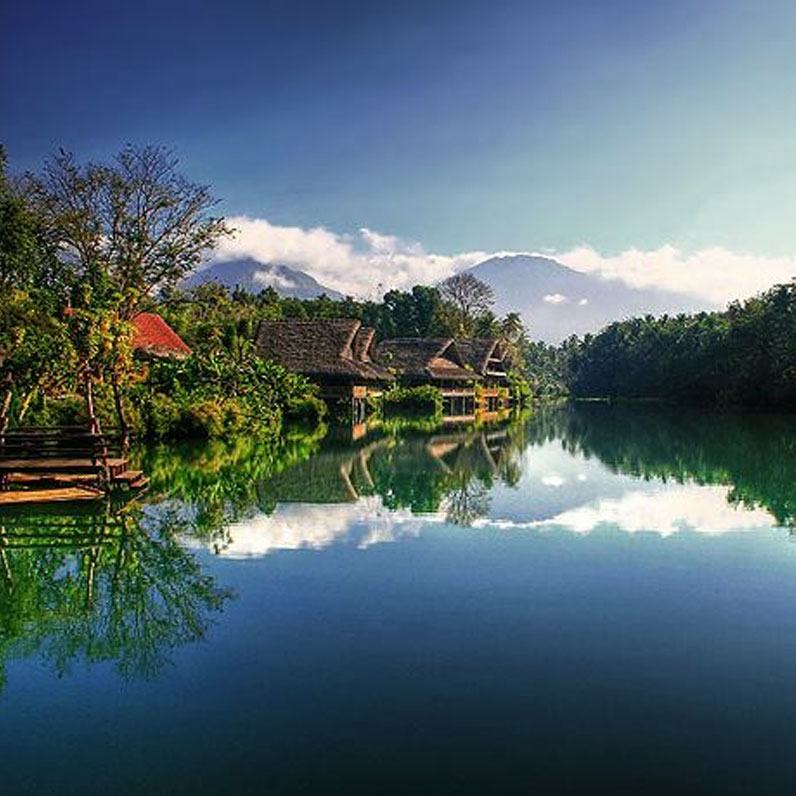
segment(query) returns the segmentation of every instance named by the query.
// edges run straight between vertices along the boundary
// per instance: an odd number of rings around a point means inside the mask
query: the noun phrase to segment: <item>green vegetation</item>
[[[53,425],[87,420],[87,392],[93,392],[95,413],[103,426],[150,437],[212,437],[239,432],[272,436],[280,430],[284,416],[319,422],[324,413],[307,381],[253,356],[251,337],[229,333],[230,321],[211,327],[219,312],[187,336],[195,353],[185,361],[159,360],[146,364],[133,356],[131,319],[141,310],[159,310],[161,299],[201,261],[230,229],[210,212],[215,203],[206,187],[190,183],[177,171],[178,161],[167,151],[157,147],[126,148],[112,162],[79,164],[71,154],[62,152],[46,163],[42,173],[13,182],[5,175],[5,158],[0,158],[0,379],[3,388],[0,416],[7,423]]]
[[[63,150],[45,164],[41,172],[14,181],[6,176],[4,158],[0,159],[0,416],[9,425],[73,423],[87,420],[89,392],[93,394],[93,413],[104,427],[119,427],[124,434],[153,438],[214,437],[237,433],[274,436],[286,421],[317,425],[327,412],[308,381],[258,360],[252,346],[258,324],[265,319],[357,318],[376,329],[378,337],[489,336],[501,338],[511,362],[512,392],[522,402],[531,394],[522,353],[528,342],[518,315],[495,317],[491,289],[469,274],[456,275],[437,287],[416,286],[410,291],[388,291],[381,301],[283,299],[271,288],[254,295],[209,284],[184,292],[178,286],[231,230],[212,211],[216,204],[207,187],[189,182],[180,174],[176,158],[162,147],[126,147],[107,163],[82,163]],[[143,361],[133,354],[133,319],[141,310],[159,312],[194,351],[186,361]],[[439,413],[440,398],[430,388],[411,393],[394,390],[382,404],[388,413],[408,412],[433,418]]]
[[[349,297],[342,301],[333,301],[325,297],[304,300],[282,297],[271,287],[256,295],[243,291],[230,291],[217,283],[208,283],[187,291],[172,290],[164,294],[157,310],[196,352],[210,347],[216,351],[229,351],[239,358],[248,348],[261,320],[355,318],[376,329],[378,339],[394,337],[445,337],[466,334],[497,337],[504,343],[512,369],[509,374],[512,394],[518,404],[526,404],[535,391],[526,374],[523,352],[529,344],[523,324],[515,312],[499,320],[491,311],[491,295],[484,284],[471,277],[458,290],[460,307],[446,298],[447,282],[439,288],[417,286],[406,292],[394,290],[386,293],[381,302],[355,300]],[[422,415],[433,421],[441,409],[441,400],[433,387],[417,390],[394,387],[373,406],[391,416],[407,413],[416,417]],[[291,404],[300,407],[304,416],[322,417],[323,408],[309,395]],[[468,301],[465,297],[469,288],[480,298]]]
[[[793,407],[796,400],[796,281],[775,288],[742,303],[734,303],[724,312],[656,318],[646,317],[612,324],[596,335],[587,337],[576,345],[569,344],[566,360],[566,380],[572,396],[644,399],[660,399],[697,405],[728,406]]]
[[[576,340],[571,340],[561,346],[555,346],[539,341],[526,341],[522,349],[524,372],[534,397],[541,400],[561,398],[569,393],[566,376],[566,365],[573,346],[578,344]]]
[[[257,357],[250,350],[239,351],[237,357],[224,348],[202,348],[186,360],[163,359],[153,362],[149,368],[146,383],[132,393],[131,401],[140,414],[144,431],[151,437],[215,437],[254,432],[273,435],[279,432],[284,414],[292,419],[322,420],[325,406],[312,396],[312,389],[305,379]]]
[[[439,389],[431,385],[422,385],[413,387],[394,386],[378,399],[379,407],[385,420],[394,417],[416,418],[421,417],[433,420],[441,418],[443,410],[443,402],[442,395]]]
[[[775,287],[747,301],[732,303],[726,311],[686,315],[636,318],[611,324],[596,334],[570,338],[558,346],[523,339],[521,351],[523,376],[527,379],[536,398],[547,399],[560,397],[656,400],[699,406],[792,408],[796,399],[796,281]]]

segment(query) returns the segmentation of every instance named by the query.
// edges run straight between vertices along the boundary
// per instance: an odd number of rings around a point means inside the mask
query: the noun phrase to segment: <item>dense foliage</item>
[[[522,349],[523,367],[524,374],[534,396],[540,399],[558,398],[567,394],[566,366],[570,354],[577,341],[571,341],[561,346],[556,346],[539,341],[529,341],[525,342]]]
[[[186,275],[227,230],[222,220],[209,215],[214,203],[207,189],[188,182],[177,170],[177,162],[165,149],[127,147],[109,164],[81,164],[62,151],[38,174],[13,183],[5,174],[5,159],[0,157],[0,424],[56,425],[87,420],[87,390],[93,391],[95,413],[101,424],[152,437],[216,436],[229,432],[276,433],[283,418],[320,420],[324,410],[307,381],[253,356],[250,336],[223,333],[231,324],[230,319],[213,328],[221,317],[218,312],[190,338],[196,353],[185,361],[143,362],[133,356],[131,317],[140,309],[159,309],[159,295]]]
[[[379,398],[379,406],[384,417],[388,419],[392,417],[425,417],[433,419],[440,418],[443,411],[443,402],[442,395],[439,389],[431,385],[421,385],[413,387],[394,386]]]
[[[478,336],[493,336],[503,340],[511,366],[510,377],[512,395],[519,402],[525,403],[535,391],[527,376],[524,353],[529,344],[523,324],[516,312],[499,319],[493,314],[484,295],[476,285],[481,303],[464,310],[443,298],[445,289],[418,285],[407,291],[392,290],[385,294],[381,302],[349,298],[336,302],[323,296],[316,299],[299,299],[283,297],[270,287],[256,295],[242,290],[230,290],[216,283],[207,283],[190,290],[169,290],[156,308],[191,347],[228,351],[237,358],[255,336],[258,325],[262,320],[353,318],[375,328],[377,338],[458,336],[463,330]],[[395,389],[390,392],[390,399],[379,404],[395,410],[401,402],[405,404],[403,411],[421,395],[430,416],[435,416],[437,401],[422,391],[416,394]]]
[[[319,421],[323,415],[323,404],[320,409],[312,399],[312,387],[304,378],[253,355],[249,350],[237,359],[223,349],[202,351],[184,360],[159,360],[151,364],[146,384],[132,394],[132,400],[138,406],[146,433],[152,437],[216,437],[231,433],[254,432],[261,434],[276,434],[281,428],[284,413],[300,414],[300,403]]]
[[[611,324],[599,333],[576,344],[569,343],[566,352],[566,380],[572,395],[579,397],[600,397],[668,400],[703,405],[793,406],[796,399],[796,282],[777,286],[757,297],[732,304],[725,312],[638,318]]]

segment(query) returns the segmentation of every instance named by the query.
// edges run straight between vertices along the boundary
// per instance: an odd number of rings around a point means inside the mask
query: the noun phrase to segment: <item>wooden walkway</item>
[[[116,435],[76,427],[42,428],[28,428],[0,432],[0,506],[35,503],[94,500],[120,487],[130,490],[142,489],[148,485],[148,480],[142,471],[129,469],[125,443]]]
[[[97,500],[103,497],[103,492],[97,489],[82,487],[64,487],[58,488],[27,490],[18,490],[0,491],[0,506],[7,506],[25,504]]]
[[[99,464],[89,458],[58,458],[44,457],[42,458],[8,459],[0,459],[0,469],[7,472],[22,473],[44,473],[48,472],[59,473],[68,473],[95,472],[98,468]],[[127,460],[123,458],[107,458],[106,462],[111,472],[126,468]]]

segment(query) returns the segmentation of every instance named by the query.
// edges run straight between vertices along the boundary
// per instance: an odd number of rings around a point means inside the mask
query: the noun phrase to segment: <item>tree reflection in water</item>
[[[317,448],[318,436],[289,436],[277,447],[240,439],[230,443],[139,449],[137,459],[151,477],[151,492],[125,505],[77,506],[21,507],[0,511],[0,691],[5,681],[5,662],[15,657],[39,656],[50,662],[59,675],[67,674],[75,661],[113,662],[122,677],[153,677],[167,664],[172,649],[204,638],[212,618],[232,595],[203,570],[198,559],[185,544],[187,536],[223,544],[230,523],[252,512],[273,510],[273,504],[261,502],[257,488],[262,479],[311,455]]]
[[[535,439],[560,439],[567,450],[596,457],[612,471],[645,479],[730,487],[728,498],[730,504],[767,510],[781,527],[796,528],[796,416],[783,414],[704,411],[658,406],[583,403],[541,413],[530,426]]]
[[[219,610],[230,595],[203,572],[193,555],[180,545],[166,524],[147,522],[139,507],[118,511],[47,511],[4,513],[0,520],[0,678],[4,677],[5,661],[13,657],[38,655],[50,662],[60,676],[68,672],[73,662],[82,659],[88,662],[113,661],[121,675],[152,677],[167,663],[170,649],[203,638],[212,613]]]
[[[378,496],[383,507],[391,512],[406,509],[415,514],[434,514],[442,512],[449,523],[468,526],[488,512],[492,487],[499,481],[512,485],[516,484],[521,473],[519,462],[523,443],[522,424],[502,428],[484,429],[442,430],[435,433],[395,433],[353,443],[347,439],[330,439],[317,454],[264,480],[259,486],[260,506],[294,503],[338,504],[351,503],[368,496]]]
[[[249,516],[269,517],[281,504],[352,504],[368,497],[389,513],[432,514],[464,527],[489,514],[492,491],[498,483],[514,488],[521,480],[525,451],[556,440],[568,451],[596,458],[614,472],[646,479],[729,486],[729,502],[767,510],[781,526],[796,528],[796,421],[788,416],[704,413],[658,408],[587,404],[544,409],[528,420],[495,428],[450,430],[445,428],[424,432],[384,430],[355,441],[335,435],[289,436],[278,446],[260,446],[250,440],[182,447],[157,446],[138,452],[139,463],[151,477],[151,493],[124,508],[12,511],[0,513],[0,689],[8,659],[39,655],[63,675],[76,660],[113,662],[123,677],[153,676],[168,663],[171,649],[203,638],[213,617],[232,595],[205,572],[185,541],[192,537],[220,553],[232,542],[230,527]]]

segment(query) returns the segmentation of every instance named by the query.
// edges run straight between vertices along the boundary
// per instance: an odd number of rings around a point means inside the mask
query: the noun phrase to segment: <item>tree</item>
[[[56,247],[48,240],[41,220],[8,178],[6,172],[6,158],[4,149],[0,145],[0,289],[5,293],[11,290],[34,292],[38,301],[52,308],[50,299],[65,299],[60,281],[63,276],[63,271],[56,256]]]
[[[511,312],[506,315],[500,323],[500,337],[503,343],[507,357],[513,367],[518,368],[523,366],[523,350],[528,340],[526,330],[523,322],[519,314],[515,312]]]
[[[53,244],[48,240],[41,220],[29,204],[7,177],[5,152],[0,146],[0,385],[0,434],[8,425],[12,415],[18,420],[22,419],[38,391],[47,385],[62,379],[71,357],[69,342],[60,312],[65,303],[67,284]]]
[[[453,276],[443,281],[440,287],[442,298],[462,313],[471,317],[478,317],[491,311],[494,301],[494,293],[491,287],[471,274],[467,273],[461,273]]]
[[[486,326],[490,328],[493,318],[491,310],[494,303],[494,294],[490,286],[468,273],[454,275],[440,284],[440,292],[443,302],[440,314],[442,324],[451,335],[468,337],[473,336],[478,331],[483,335]]]
[[[435,288],[416,284],[409,293],[392,289],[384,295],[382,304],[377,307],[375,323],[379,337],[422,337],[432,335],[441,301],[439,291]]]
[[[141,303],[159,289],[175,285],[198,265],[220,239],[231,232],[222,218],[210,215],[215,203],[207,187],[190,182],[178,172],[178,160],[169,150],[158,146],[135,147],[128,144],[110,163],[78,163],[74,155],[62,150],[46,163],[41,176],[28,175],[27,188],[31,199],[45,223],[52,243],[59,247],[61,258],[71,269],[75,279],[84,288],[77,299],[90,304],[117,305],[121,318],[129,319],[137,312]]]
[[[89,405],[92,380],[106,375],[111,383],[120,426],[124,432],[127,425],[123,409],[122,385],[135,376],[130,350],[131,330],[128,323],[156,291],[172,287],[193,270],[222,237],[230,233],[223,219],[210,214],[215,203],[207,187],[190,182],[178,172],[178,160],[169,150],[156,146],[135,147],[128,144],[111,162],[80,164],[72,154],[62,150],[46,164],[40,176],[28,175],[24,183],[26,197],[41,225],[48,246],[57,251],[59,266],[66,271],[65,283],[69,285],[73,307],[70,326]]]
[[[731,305],[726,312],[687,315],[635,318],[611,324],[595,335],[588,335],[581,341],[567,341],[562,348],[566,380],[571,393],[577,397],[655,398],[700,405],[792,406],[796,393],[796,282],[775,286],[759,296]]]

